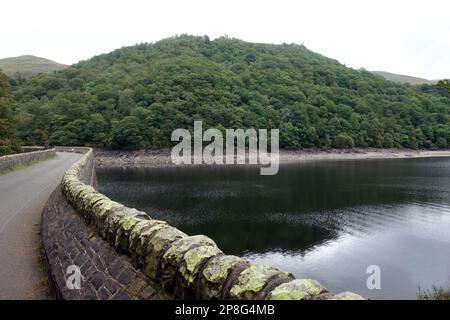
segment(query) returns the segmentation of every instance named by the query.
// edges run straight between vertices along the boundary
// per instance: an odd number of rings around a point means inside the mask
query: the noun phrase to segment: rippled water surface
[[[284,164],[276,176],[260,176],[258,167],[196,167],[145,169],[101,169],[97,171],[100,191],[115,200],[147,212],[154,218],[165,220],[189,234],[204,234],[214,239],[224,252],[243,256],[255,263],[272,265],[301,277],[317,279],[333,291],[353,291],[370,298],[415,298],[418,288],[428,289],[433,285],[448,286],[450,282],[450,158],[428,158],[422,159],[343,161]],[[368,290],[366,286],[368,265],[378,265],[381,269],[381,290]]]

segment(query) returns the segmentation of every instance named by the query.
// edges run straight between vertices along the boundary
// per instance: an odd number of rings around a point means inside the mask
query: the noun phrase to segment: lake
[[[450,286],[450,158],[407,159],[305,162],[281,165],[277,176],[260,176],[259,167],[227,166],[202,166],[162,168],[97,169],[99,190],[113,199],[127,205],[147,212],[152,218],[165,220],[190,235],[204,234],[212,238],[225,253],[239,255],[254,263],[271,265],[294,274],[297,278],[310,278],[318,280],[333,292],[352,291],[372,299],[415,299],[419,288],[430,289],[432,285]],[[367,267],[375,264],[381,268],[381,289],[369,290],[366,285]]]

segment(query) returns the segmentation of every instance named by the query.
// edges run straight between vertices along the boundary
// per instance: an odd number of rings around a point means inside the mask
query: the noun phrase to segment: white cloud
[[[206,34],[213,38],[227,34],[247,41],[277,43],[288,42],[303,43],[311,49],[338,60],[354,68],[364,67],[369,70],[382,70],[425,77],[430,79],[450,77],[450,2],[446,0],[419,1],[415,0],[377,1],[337,0],[292,1],[282,0],[245,1],[241,0],[184,0],[141,1],[133,0],[121,1],[67,0],[63,1],[41,0],[3,0],[0,9],[0,57],[5,57],[26,54],[33,54],[70,64],[97,54],[108,52],[119,47],[142,42],[151,42],[182,33],[201,35]]]

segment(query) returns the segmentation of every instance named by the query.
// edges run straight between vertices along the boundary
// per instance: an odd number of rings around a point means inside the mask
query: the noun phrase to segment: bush
[[[336,138],[334,140],[333,147],[338,148],[353,148],[354,146],[354,140],[350,136],[345,133],[340,133],[342,134],[338,134]]]
[[[112,149],[120,149],[133,150],[142,148],[144,145],[144,140],[139,127],[139,119],[133,116],[126,117],[118,122],[113,122],[112,137]]]
[[[422,292],[419,287],[419,291],[416,297],[420,300],[450,300],[450,287],[446,289],[439,287],[433,286],[431,290],[427,290]]]

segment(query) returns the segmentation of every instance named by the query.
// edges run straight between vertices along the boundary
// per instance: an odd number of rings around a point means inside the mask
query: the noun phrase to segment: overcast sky
[[[0,0],[0,58],[28,54],[45,57],[68,65],[120,47],[143,42],[154,42],[166,37],[184,33],[199,35],[207,34],[212,38],[226,35],[253,42],[278,43],[303,43],[310,49],[336,59],[350,67],[372,70],[381,70],[433,79],[450,78],[450,1],[446,0],[313,0],[309,1],[295,0],[178,0],[147,1],[129,0],[125,1],[105,0]]]

